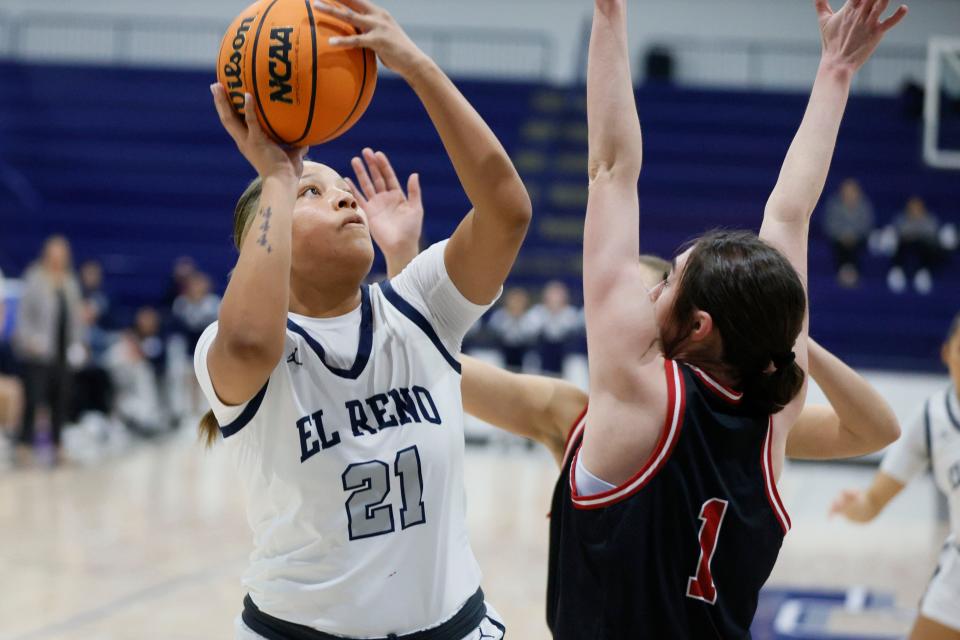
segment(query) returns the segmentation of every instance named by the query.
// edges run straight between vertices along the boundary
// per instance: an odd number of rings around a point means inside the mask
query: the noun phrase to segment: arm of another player
[[[245,123],[234,114],[222,86],[215,84],[212,88],[216,107],[222,123],[244,156],[257,171],[263,182],[258,214],[250,226],[258,231],[248,233],[221,303],[217,334],[209,350],[207,364],[215,392],[226,405],[239,405],[251,399],[263,385],[282,356],[289,299],[289,279],[291,260],[292,215],[306,148],[284,151],[263,133],[257,121],[252,99],[248,93],[245,103]]]
[[[466,355],[461,355],[462,375],[461,386],[464,408],[467,413],[499,428],[536,441],[547,447],[559,464],[563,456],[568,434],[587,405],[587,394],[576,386],[563,380],[539,376],[512,373]]]
[[[566,381],[540,376],[514,374],[461,353],[461,387],[465,412],[497,427],[536,441],[546,446],[559,462],[562,458],[568,433],[588,402],[586,393]],[[352,164],[360,189],[352,184],[353,191],[367,214],[373,239],[384,254],[390,279],[398,275],[418,253],[423,217],[423,210],[417,175],[413,174],[408,181],[408,193],[404,194],[386,155],[366,149],[362,158],[354,158]]]
[[[834,150],[840,125],[847,102],[854,73],[864,64],[879,44],[884,34],[894,26],[906,15],[907,9],[903,5],[887,20],[880,19],[890,0],[848,0],[839,11],[833,12],[827,0],[814,0],[822,39],[822,56],[807,108],[800,126],[787,153],[777,182],[766,204],[760,237],[780,250],[795,268],[806,286],[807,278],[807,249],[810,217],[822,192]],[[809,310],[795,348],[797,361],[804,371],[808,371],[807,338],[809,319]],[[785,410],[783,417],[789,425],[794,422],[803,405],[805,394],[801,393]]]
[[[464,297],[475,305],[486,305],[494,300],[512,267],[531,220],[532,208],[529,196],[507,153],[486,123],[439,67],[415,45],[386,11],[367,0],[342,0],[344,8],[317,1],[318,10],[338,17],[352,24],[362,31],[360,35],[336,39],[336,45],[368,47],[376,52],[385,65],[400,74],[417,94],[438,132],[473,209],[463,220],[446,246],[445,262],[450,278]]]
[[[840,515],[853,522],[866,523],[874,519],[896,495],[901,492],[905,485],[892,476],[882,471],[878,471],[870,487],[866,490],[848,489],[843,490],[834,500],[830,509],[830,515]]]
[[[634,98],[627,34],[627,4],[625,0],[596,0],[589,48],[587,102],[590,183],[584,233],[583,278],[590,381],[590,406],[583,461],[606,481],[615,483],[630,476],[656,444],[666,406],[666,383],[657,345],[657,330],[652,301],[639,273],[640,215],[637,185],[642,163],[642,134]],[[624,424],[659,425],[641,431],[617,429]]]
[[[786,455],[791,458],[808,459],[833,459],[860,456],[880,450],[900,438],[900,427],[895,415],[887,402],[866,380],[829,351],[810,339],[809,343],[810,373],[827,397],[831,406],[806,405],[787,438]]]
[[[867,522],[872,519],[905,487],[908,482],[930,466],[929,416],[929,400],[923,410],[905,430],[900,439],[888,450],[870,487],[866,490],[843,490],[831,506],[830,514],[839,514],[855,522]]]

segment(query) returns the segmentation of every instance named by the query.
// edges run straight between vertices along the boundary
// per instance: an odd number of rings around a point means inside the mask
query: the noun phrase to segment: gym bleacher
[[[174,258],[189,254],[223,286],[235,258],[231,237],[233,203],[253,174],[218,123],[206,86],[213,80],[208,72],[4,62],[0,66],[0,219],[0,264],[9,276],[21,273],[50,233],[62,233],[72,240],[77,259],[96,258],[103,262],[111,295],[128,309],[154,301],[167,285]],[[756,228],[783,157],[805,107],[806,95],[646,86],[637,91],[645,138],[645,166],[641,182],[642,250],[669,257],[678,246],[702,230],[720,226]],[[533,195],[536,217],[512,282],[534,287],[556,277],[579,289],[582,220],[586,196],[586,136],[584,91],[530,83],[471,81],[458,83],[501,138],[515,160]],[[885,284],[888,257],[864,256],[861,287],[851,290],[837,286],[832,256],[815,220],[810,255],[812,334],[855,366],[920,370],[935,367],[941,339],[954,312],[960,281],[960,268],[955,257],[934,275],[934,295],[892,294]],[[879,226],[889,222],[909,195],[921,193],[934,213],[956,213],[956,175],[927,168],[920,157],[921,126],[895,97],[852,97],[824,196],[848,176],[857,177],[876,209]],[[373,103],[359,125],[342,138],[313,150],[311,157],[344,172],[363,145],[388,152],[399,173],[421,172],[426,208],[425,240],[433,242],[447,236],[469,206],[434,131],[412,92],[395,77],[381,77]]]

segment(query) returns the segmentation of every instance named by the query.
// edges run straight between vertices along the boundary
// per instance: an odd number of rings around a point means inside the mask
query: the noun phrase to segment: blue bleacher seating
[[[157,301],[167,288],[170,267],[177,256],[191,254],[221,287],[236,257],[230,240],[233,204],[253,174],[218,123],[207,86],[214,79],[211,72],[2,62],[0,70],[0,201],[0,268],[17,275],[37,253],[44,237],[55,232],[69,236],[79,259],[98,257],[105,263],[108,289],[118,303],[129,307]],[[642,87],[637,94],[644,126],[646,166],[641,181],[643,249],[667,256],[699,231],[718,226],[755,228],[806,103],[806,95],[660,87]],[[550,218],[582,220],[582,198],[556,202],[547,195],[557,186],[583,190],[586,180],[576,162],[558,167],[553,158],[585,156],[583,93],[582,87],[563,89],[524,83],[470,81],[457,83],[514,155],[533,150],[548,158],[541,170],[523,172],[534,196],[536,219],[513,280],[531,286],[558,276],[578,288],[579,239],[560,240],[541,231],[541,222]],[[960,275],[956,259],[937,276],[935,295],[894,297],[884,286],[886,260],[867,257],[861,289],[841,291],[834,282],[831,254],[815,230],[811,247],[811,301],[814,335],[855,364],[895,368],[936,369],[938,345],[953,313],[960,310]],[[901,115],[896,98],[855,97],[850,103],[826,192],[830,193],[845,176],[857,176],[874,203],[881,222],[889,221],[909,194],[921,193],[936,213],[957,221],[956,174],[925,168],[920,158],[920,124]],[[421,173],[427,212],[424,237],[431,242],[447,237],[469,206],[437,136],[413,93],[396,77],[381,77],[371,108],[357,126],[341,138],[313,150],[310,156],[343,172],[364,145],[389,153],[399,174]],[[565,133],[534,140],[524,136],[524,125],[533,120],[551,123]],[[562,108],[537,106],[544,91],[561,95]]]

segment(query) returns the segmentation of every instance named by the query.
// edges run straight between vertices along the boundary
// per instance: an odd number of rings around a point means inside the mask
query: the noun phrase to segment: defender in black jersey
[[[807,249],[810,219],[823,188],[855,70],[866,62],[886,32],[906,15],[906,6],[882,21],[888,0],[849,0],[835,13],[826,0],[814,0],[821,34],[822,57],[806,112],[766,206],[760,233],[728,231],[704,234],[678,255],[663,282],[648,292],[637,267],[642,229],[637,186],[644,153],[629,63],[626,0],[595,0],[587,85],[590,186],[584,234],[583,280],[590,377],[590,407],[567,456],[554,500],[551,540],[548,621],[556,640],[728,639],[748,637],[760,590],[774,566],[789,520],[775,489],[788,437],[804,405],[808,364]]]
[[[576,459],[582,439],[583,424],[572,432],[552,502],[548,588],[548,624],[558,640],[669,638],[748,638],[760,588],[771,572],[790,521],[777,492],[771,469],[771,422],[768,416],[753,415],[742,407],[742,394],[724,387],[698,368],[667,360],[665,364],[670,406],[663,433],[648,464],[626,483],[609,492],[586,497],[577,495],[575,475]]]

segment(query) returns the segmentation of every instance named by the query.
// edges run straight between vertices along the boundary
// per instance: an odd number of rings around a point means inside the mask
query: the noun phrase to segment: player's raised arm
[[[808,105],[799,129],[788,151],[777,182],[767,202],[760,237],[778,248],[789,260],[805,284],[807,279],[807,249],[810,218],[822,192],[834,150],[840,125],[849,95],[853,75],[868,59],[886,32],[898,23],[906,14],[907,8],[901,5],[892,16],[883,21],[882,15],[890,0],[848,0],[839,11],[833,12],[827,0],[814,0],[822,39],[822,56]],[[808,369],[807,343],[808,317],[795,348],[797,361],[804,370]],[[798,415],[806,394],[800,393],[787,408],[786,419]]]
[[[888,403],[866,380],[838,358],[811,339],[809,343],[810,373],[828,398],[829,406],[806,405],[788,436],[785,453],[788,457],[804,459],[833,459],[860,456],[877,451],[896,441],[900,434],[899,423]]]
[[[583,278],[590,375],[591,423],[601,423],[616,420],[616,414],[654,398],[659,388],[642,383],[637,376],[640,367],[654,359],[658,351],[656,344],[657,333],[653,305],[638,274],[639,244],[639,206],[637,188],[642,159],[642,136],[635,103],[629,60],[626,20],[626,0],[596,0],[589,52],[587,92],[589,140],[589,193],[585,225]]]
[[[419,97],[439,134],[473,209],[462,222],[446,246],[445,261],[450,278],[465,297],[475,304],[487,304],[494,300],[512,266],[526,233],[532,214],[529,196],[509,157],[491,129],[439,67],[414,44],[386,11],[365,0],[342,0],[345,8],[317,1],[317,9],[344,19],[363,31],[360,35],[338,39],[333,44],[374,48],[384,63],[403,77]]]
[[[281,357],[284,344],[289,295],[291,256],[292,215],[306,148],[285,151],[264,134],[257,121],[251,96],[246,95],[245,122],[234,114],[222,86],[218,84],[211,87],[221,122],[244,156],[257,171],[262,181],[259,209],[248,226],[256,232],[247,233],[240,249],[240,255],[221,303],[217,334],[209,350],[207,364],[216,394],[226,405],[238,405],[250,400],[263,385]]]

